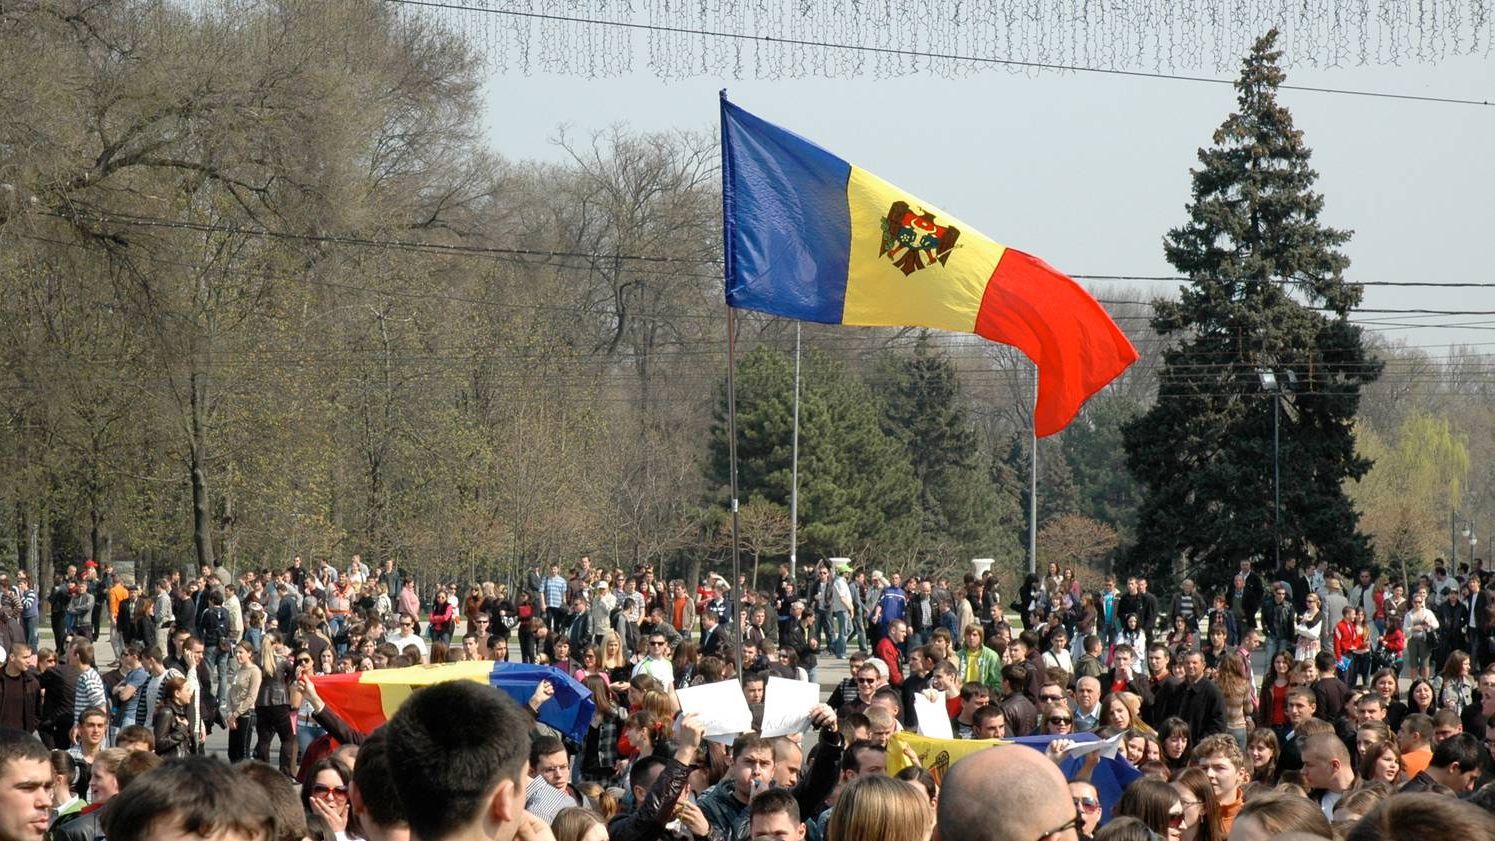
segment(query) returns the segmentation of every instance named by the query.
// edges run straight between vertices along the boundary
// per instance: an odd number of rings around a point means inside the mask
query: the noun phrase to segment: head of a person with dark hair
[[[798,802],[787,789],[773,788],[765,791],[753,799],[750,805],[749,817],[750,835],[754,838],[772,838],[778,841],[802,841],[806,834],[806,827],[802,820]]]
[[[1435,748],[1428,768],[1423,772],[1435,782],[1446,787],[1455,793],[1462,793],[1470,790],[1482,771],[1482,760],[1485,750],[1480,740],[1468,733],[1462,733],[1439,742]]]
[[[388,753],[387,739],[384,730],[380,729],[371,734],[362,744],[353,771],[351,791],[351,803],[353,810],[358,816],[364,836],[369,841],[409,841],[410,831],[398,793],[395,789]]]
[[[40,841],[47,832],[50,821],[54,780],[49,751],[36,736],[9,728],[0,728],[0,841]]]
[[[1368,813],[1350,830],[1344,841],[1399,841],[1422,838],[1472,839],[1495,839],[1495,816],[1476,805],[1443,795],[1422,792],[1398,794],[1389,798]]]
[[[234,773],[226,763],[208,757],[185,757],[168,762],[130,782],[128,795],[117,799],[102,812],[101,823],[105,836],[113,841],[154,841],[165,838],[195,837],[217,841],[273,841],[274,825],[271,803],[261,787]]]
[[[943,778],[938,810],[937,831],[942,841],[1076,841],[1081,820],[1069,794],[1065,778],[1056,765],[1040,752],[1022,745],[1006,745],[983,750],[966,756],[953,765]],[[993,820],[992,815],[1002,815],[1001,820]]]
[[[386,724],[387,753],[397,791],[412,832],[424,841],[471,838],[510,841],[525,818],[523,775],[530,751],[530,721],[514,701],[491,687],[468,681],[451,681],[416,691]]]
[[[271,837],[274,841],[300,841],[308,836],[306,813],[301,803],[297,792],[285,775],[267,763],[256,761],[247,761],[234,764],[233,771],[251,783],[260,787],[270,805],[273,827]]]

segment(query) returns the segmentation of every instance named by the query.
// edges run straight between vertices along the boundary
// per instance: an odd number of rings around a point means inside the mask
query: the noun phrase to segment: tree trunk
[[[194,547],[198,566],[215,567],[209,496],[206,477],[206,376],[194,371],[191,376],[190,401],[191,445],[189,449],[189,463],[193,504]]]

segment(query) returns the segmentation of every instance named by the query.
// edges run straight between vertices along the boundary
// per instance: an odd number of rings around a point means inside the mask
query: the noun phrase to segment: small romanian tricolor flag
[[[1035,432],[1042,437],[1063,429],[1089,397],[1120,374],[1138,357],[1135,349],[1097,301],[1077,282],[1035,257],[993,242],[958,220],[797,135],[765,121],[728,102],[723,91],[721,103],[727,304],[809,322],[869,326],[918,326],[972,334],[1020,349],[1039,369],[1039,390],[1034,416]]]
[[[595,708],[590,692],[572,677],[557,669],[546,666],[487,661],[462,662],[319,676],[312,678],[318,694],[331,709],[356,729],[370,733],[383,724],[413,692],[422,687],[453,680],[469,680],[494,686],[522,705],[527,703],[542,680],[550,680],[556,694],[539,709],[539,720],[578,741],[584,738]]]

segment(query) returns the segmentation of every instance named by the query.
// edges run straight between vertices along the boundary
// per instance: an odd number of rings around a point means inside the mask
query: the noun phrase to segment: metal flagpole
[[[799,426],[800,391],[801,325],[796,322],[793,416],[790,510],[791,521],[790,532],[790,581],[797,581],[797,514]]]
[[[727,382],[729,454],[731,531],[732,535],[732,574],[729,605],[728,627],[736,637],[741,632],[738,619],[743,597],[741,593],[738,485],[736,404],[735,397],[735,358],[736,326],[735,309],[729,306],[727,313]],[[735,661],[737,679],[741,681],[743,674],[742,647],[738,638]]]
[[[1031,456],[1029,522],[1028,537],[1028,573],[1036,572],[1037,493],[1038,466],[1038,440],[1035,423],[1030,429],[1031,437]],[[1035,364],[1034,373],[1034,408],[1035,414],[1038,391],[1038,371]]]

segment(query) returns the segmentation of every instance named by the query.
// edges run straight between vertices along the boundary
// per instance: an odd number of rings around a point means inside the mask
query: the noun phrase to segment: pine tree
[[[843,555],[874,562],[902,556],[917,540],[918,516],[916,486],[906,453],[897,442],[885,434],[880,425],[881,404],[869,389],[839,365],[813,353],[805,362],[801,388],[799,488],[799,558],[807,560]],[[793,389],[791,360],[787,355],[759,347],[739,359],[737,373],[739,500],[760,499],[788,508],[790,492]],[[722,500],[729,478],[725,389],[723,385],[712,430],[708,475]]]
[[[1322,557],[1347,567],[1370,563],[1371,551],[1343,483],[1363,477],[1371,462],[1357,454],[1352,424],[1362,386],[1376,378],[1381,366],[1363,348],[1361,330],[1346,318],[1361,299],[1361,288],[1344,281],[1348,260],[1339,250],[1351,234],[1320,223],[1323,198],[1311,190],[1318,174],[1309,166],[1310,151],[1276,94],[1283,79],[1274,29],[1255,44],[1236,84],[1239,105],[1214,134],[1212,146],[1199,151],[1186,223],[1166,234],[1165,250],[1168,262],[1190,278],[1178,301],[1158,301],[1152,327],[1176,342],[1164,353],[1157,404],[1124,430],[1128,467],[1145,489],[1134,545],[1125,562],[1131,571],[1163,577],[1185,572],[1202,578],[1205,587],[1225,587],[1227,574],[1243,558],[1262,559],[1268,567],[1275,556],[1273,510],[1273,396],[1263,389],[1258,371],[1271,368],[1284,383],[1291,370],[1297,385],[1280,399],[1281,518],[1277,525],[1282,559]]]
[[[918,488],[920,523],[918,550],[926,560],[947,560],[952,557],[964,558],[975,552],[988,555],[998,552],[995,543],[1008,542],[1005,535],[999,535],[999,522],[1012,512],[1012,495],[999,492],[990,482],[990,455],[982,451],[961,395],[961,387],[950,357],[929,341],[928,333],[921,334],[911,354],[887,354],[881,361],[877,391],[884,398],[883,427],[907,452]]]

